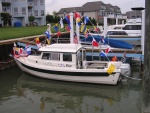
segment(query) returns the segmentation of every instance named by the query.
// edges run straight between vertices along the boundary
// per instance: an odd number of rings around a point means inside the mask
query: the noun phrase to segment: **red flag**
[[[86,31],[85,38],[89,37],[88,36],[88,33]]]
[[[60,36],[61,34],[61,32],[57,32],[57,36]]]
[[[106,48],[105,52],[106,54],[109,53],[110,49],[109,47],[107,48]]]
[[[70,31],[70,27],[68,26],[66,26],[66,30],[69,31]]]
[[[77,18],[81,18],[80,14],[77,12],[74,13],[75,19]]]
[[[93,37],[92,45],[96,47],[98,47],[99,46],[95,39]]]
[[[37,45],[38,44],[40,43],[39,37],[38,36],[35,40]]]

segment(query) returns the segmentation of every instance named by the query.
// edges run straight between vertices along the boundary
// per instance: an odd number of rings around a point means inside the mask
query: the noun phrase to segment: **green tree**
[[[96,24],[97,23],[95,18],[94,19],[93,17],[92,22],[95,26]]]
[[[53,19],[53,15],[51,15],[47,14],[46,17],[46,22],[49,23],[53,23],[54,17]]]
[[[35,22],[35,17],[33,16],[29,16],[29,22],[33,23],[31,24],[33,25],[34,20]]]
[[[53,12],[53,16],[58,16],[57,12],[54,10]]]
[[[8,13],[0,13],[1,16],[3,21],[4,21],[4,25],[8,25],[10,20],[11,20],[11,15]]]

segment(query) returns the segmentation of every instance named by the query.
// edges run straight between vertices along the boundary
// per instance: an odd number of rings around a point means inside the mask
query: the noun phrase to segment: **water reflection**
[[[38,78],[22,72],[17,68],[19,67],[15,67],[16,72],[14,69],[7,71],[10,73],[4,77],[5,76],[0,76],[1,77],[0,82],[1,83],[0,88],[2,89],[2,93],[0,93],[0,112],[3,113],[10,113],[8,112],[15,113],[51,113],[128,113],[141,113],[141,83],[139,82],[134,83],[131,81],[120,83],[116,86],[104,85],[84,84],[80,83],[64,82],[49,80]],[[3,73],[5,72],[0,72],[1,73],[5,74]]]

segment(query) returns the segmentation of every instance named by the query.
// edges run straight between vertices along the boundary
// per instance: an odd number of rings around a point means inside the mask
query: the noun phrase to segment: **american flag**
[[[77,44],[78,44],[78,39],[76,33],[74,33],[74,43]]]

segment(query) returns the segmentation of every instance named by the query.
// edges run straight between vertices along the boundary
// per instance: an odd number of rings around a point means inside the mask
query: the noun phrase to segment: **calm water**
[[[0,72],[0,113],[141,113],[142,109],[142,82],[126,79],[124,78],[123,82],[120,82],[117,86],[103,85],[99,85],[89,84],[65,82],[56,81],[43,79],[35,77],[23,72],[16,66],[11,68],[10,68]],[[133,66],[137,68],[132,68],[132,77],[139,77],[138,66]]]

